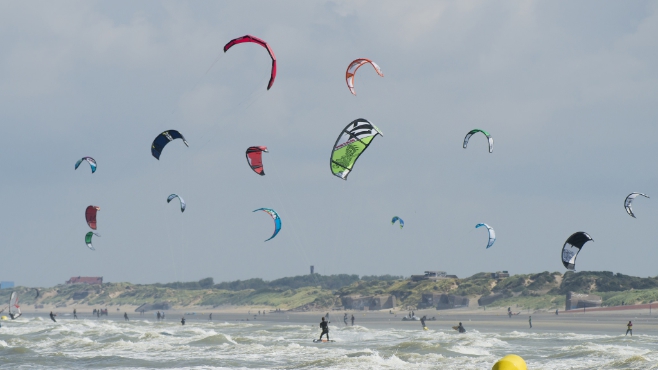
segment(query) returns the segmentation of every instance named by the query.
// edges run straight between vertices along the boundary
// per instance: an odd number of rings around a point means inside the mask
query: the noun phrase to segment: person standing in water
[[[462,322],[459,322],[459,324],[457,328],[458,332],[461,333],[465,333],[466,331],[462,324]]]
[[[351,315],[351,325],[354,326],[354,323],[355,319],[354,315]]]
[[[181,323],[184,327],[185,323],[185,319],[186,318],[182,317],[181,322]]]
[[[161,315],[159,311],[157,311],[157,321],[160,321],[161,317]]]
[[[57,315],[52,313],[54,312],[51,311],[49,315],[52,321],[55,322],[56,322],[55,316]]]
[[[77,312],[75,308],[73,311],[73,315],[74,319],[77,319]]]
[[[212,321],[212,313],[210,313],[209,316],[209,321]]]
[[[426,316],[422,316],[424,317],[421,317],[420,321],[423,328],[424,330],[426,326],[425,323]]]
[[[327,341],[329,341],[329,333],[328,322],[327,320],[326,322],[324,317],[322,317],[320,325],[320,327],[322,330],[321,335],[319,340],[322,341],[322,337],[326,334],[327,338]]]
[[[631,321],[629,321],[627,325],[626,337],[629,333],[629,331],[632,337],[632,327],[633,325]]]
[[[125,321],[129,321],[129,319],[127,313],[128,312],[124,312],[124,317]]]
[[[532,319],[530,315],[529,318],[529,327],[532,328]]]

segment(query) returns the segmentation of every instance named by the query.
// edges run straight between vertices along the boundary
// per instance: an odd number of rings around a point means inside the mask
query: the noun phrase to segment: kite
[[[33,289],[37,291],[36,292],[35,300],[39,297],[40,293],[39,289],[35,288]]]
[[[476,228],[485,227],[489,230],[488,231],[489,237],[486,249],[490,248],[494,243],[496,239],[496,237],[494,229],[490,227],[490,226],[484,223],[480,223],[475,226]]]
[[[356,161],[368,147],[377,135],[384,136],[379,129],[368,121],[364,119],[356,119],[346,126],[341,132],[334,145],[330,160],[330,167],[333,175],[341,178],[345,180],[353,168]]]
[[[398,216],[394,216],[391,221],[392,226],[396,221],[399,221],[399,225],[401,229],[404,227],[404,221],[400,218]]]
[[[494,142],[493,139],[489,133],[483,130],[478,129],[474,129],[467,133],[467,134],[464,139],[463,146],[464,150],[465,148],[466,150],[469,139],[476,133],[480,132],[484,134],[487,137],[489,146],[489,152],[492,153],[493,151],[493,146]]]
[[[95,172],[97,168],[97,164],[94,158],[90,157],[83,157],[76,162],[75,166],[75,170],[77,170],[81,163],[86,160],[90,165],[92,173],[96,173]]]
[[[228,42],[223,49],[225,53],[234,45],[243,43],[248,42],[255,43],[265,48],[268,52],[272,60],[271,76],[267,88],[268,91],[271,88],[275,80],[277,71],[276,58],[272,50],[268,44],[263,40],[259,38],[249,35],[244,35],[246,36],[239,37]]]
[[[151,150],[154,157],[159,160],[161,154],[164,147],[170,142],[176,139],[182,139],[185,145],[189,147],[188,143],[185,139],[182,134],[175,130],[169,130],[163,132],[156,137],[153,142]]]
[[[634,199],[639,195],[648,198],[650,197],[645,194],[636,192],[629,194],[626,198],[624,204],[626,211],[631,217],[636,218],[633,212],[631,205]]]
[[[576,232],[569,237],[564,244],[562,251],[562,262],[565,267],[570,270],[575,270],[575,264],[576,258],[585,243],[589,241],[593,241],[590,235],[584,232]]]
[[[355,75],[358,69],[363,65],[367,63],[371,64],[379,76],[384,77],[383,73],[381,71],[380,67],[374,62],[368,59],[364,58],[360,58],[351,62],[348,66],[346,72],[346,82],[349,89],[352,94],[356,96],[356,93],[354,87],[354,83]]]
[[[253,211],[254,212],[259,211],[263,211],[269,214],[272,218],[274,222],[275,226],[274,232],[271,237],[264,241],[272,240],[270,239],[274,238],[277,235],[281,228],[281,220],[277,212],[272,209],[266,208],[260,208]]]
[[[95,235],[98,237],[100,237],[100,235],[94,232],[88,232],[85,237],[85,242],[89,249],[94,250],[96,250],[95,249],[92,244],[92,236]]]
[[[182,212],[184,212],[186,207],[186,204],[182,197],[176,194],[171,194],[167,199],[167,203],[171,202],[174,198],[179,198],[180,202],[181,213]]]
[[[268,153],[267,146],[252,146],[247,149],[246,153],[246,157],[249,165],[254,172],[262,176],[265,175],[263,167],[262,158],[262,152]]]
[[[10,316],[12,320],[17,318],[21,316],[22,315],[19,304],[18,303],[18,295],[16,292],[12,292],[10,297],[8,310],[9,308],[9,316]]]
[[[96,217],[97,213],[100,209],[100,207],[91,205],[86,208],[85,215],[86,220],[88,224],[91,229],[96,230],[97,228],[97,222]]]

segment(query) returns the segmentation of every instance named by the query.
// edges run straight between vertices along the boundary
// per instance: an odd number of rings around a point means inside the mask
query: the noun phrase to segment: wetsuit
[[[354,323],[355,319],[353,315],[351,317],[351,323],[353,327],[354,325]]]
[[[129,319],[127,313],[124,313],[124,317],[125,321],[129,321]]]
[[[627,328],[626,335],[630,334],[629,333],[629,331],[632,337],[632,326],[633,326],[631,322],[630,321],[627,325]]]
[[[422,326],[423,328],[427,327],[425,325],[425,316],[423,316],[420,320]]]
[[[77,319],[77,312],[75,308],[73,312],[74,319]]]
[[[329,339],[329,334],[328,321],[323,321],[320,323],[320,327],[322,330],[322,334],[321,332],[320,340],[322,340],[322,338],[326,333],[327,339],[328,341]]]
[[[466,331],[464,327],[460,324],[458,327],[458,332],[461,333],[465,333]]]
[[[181,324],[184,325],[185,325],[185,318],[182,318],[181,320]]]
[[[55,316],[57,316],[51,312],[50,313],[50,317],[53,322],[56,322]]]

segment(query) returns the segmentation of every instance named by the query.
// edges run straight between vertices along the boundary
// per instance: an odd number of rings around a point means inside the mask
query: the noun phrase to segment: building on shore
[[[72,277],[67,281],[64,283],[69,284],[90,284],[88,285],[102,284],[103,282],[103,277],[85,277],[79,276],[77,277]]]
[[[413,281],[431,280],[448,279],[455,279],[459,278],[455,275],[449,275],[444,271],[425,271],[424,275],[411,275],[410,279]]]
[[[598,307],[602,307],[602,297],[596,295],[588,294],[583,294],[572,292],[568,292],[566,295],[566,305],[565,309],[568,310]]]
[[[421,303],[418,308],[434,307],[438,310],[468,307],[471,300],[468,297],[449,294],[429,293],[423,293],[421,299]]]
[[[391,309],[396,307],[396,297],[393,295],[362,296],[357,296],[350,295],[341,298],[344,309],[363,310],[372,310]]]

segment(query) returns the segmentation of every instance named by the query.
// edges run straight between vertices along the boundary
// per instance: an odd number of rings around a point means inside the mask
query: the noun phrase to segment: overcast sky
[[[658,135],[658,3],[642,1],[347,1],[196,1],[192,2],[130,1],[0,1],[0,168],[3,211],[0,217],[1,279],[29,286],[52,286],[75,276],[103,276],[105,281],[143,283],[198,280],[209,276],[221,281],[258,277],[270,279],[307,273],[311,264],[322,274],[415,274],[438,269],[463,277],[482,271],[508,270],[512,273],[565,271],[560,259],[561,246],[572,232],[586,231],[595,239],[578,255],[577,270],[606,270],[641,276],[656,276],[658,207],[657,139]],[[347,182],[332,176],[328,165],[332,146],[343,127],[356,118],[367,118],[383,131],[358,161]],[[221,49],[229,40],[249,33],[268,41],[277,56],[278,74],[272,90],[266,91],[271,61],[263,48],[253,44],[240,44],[224,54]],[[344,73],[349,62],[362,56],[377,61],[386,77],[380,78],[368,65],[358,70],[355,97],[346,88]],[[178,129],[191,145],[187,149],[179,139],[166,147],[159,161],[150,155],[150,144],[157,134],[168,129]],[[245,149],[253,145],[266,145],[271,152],[264,155],[265,177],[257,176],[246,164]],[[100,206],[95,252],[84,245],[86,206]],[[465,151],[462,137],[474,127],[487,130],[495,139],[494,153],[489,155],[484,136],[474,136]],[[263,207],[275,208],[283,220],[280,234],[266,243],[274,228],[268,214],[251,211]],[[639,198],[634,202],[635,220],[624,212],[623,199],[633,191],[646,192],[652,199]],[[487,231],[473,228],[480,221],[495,227],[498,240],[486,251]],[[86,164],[74,171],[77,158],[94,156],[99,168],[93,176]],[[170,193],[180,194],[188,204],[185,212],[165,201]],[[389,223],[395,214],[406,221],[403,231]]]

